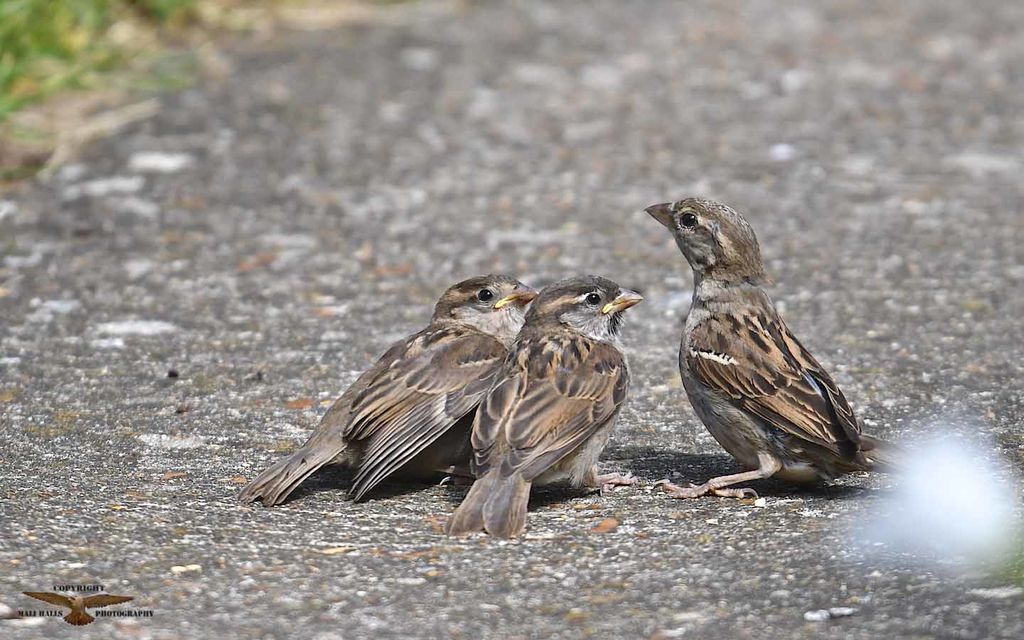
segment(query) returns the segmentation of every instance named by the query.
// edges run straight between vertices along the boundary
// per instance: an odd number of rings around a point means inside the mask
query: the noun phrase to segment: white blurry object
[[[964,559],[978,561],[995,560],[1007,552],[1014,538],[1020,481],[996,461],[995,446],[983,448],[968,442],[949,438],[905,447],[906,455],[894,494],[867,526],[865,536],[869,542],[882,543],[895,551],[912,553],[926,559],[945,560]]]
[[[9,200],[0,200],[0,220],[14,215],[17,211],[17,206],[13,201]]]

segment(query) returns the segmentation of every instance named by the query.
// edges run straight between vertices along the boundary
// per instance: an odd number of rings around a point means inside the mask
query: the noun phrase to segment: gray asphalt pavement
[[[759,482],[763,505],[718,499],[671,501],[650,486],[673,471],[694,482],[735,468],[691,413],[678,380],[675,350],[691,287],[690,273],[663,230],[640,211],[646,205],[687,195],[714,196],[747,213],[761,240],[779,305],[794,330],[834,374],[869,431],[896,440],[951,432],[987,440],[993,457],[1024,467],[1024,180],[1024,4],[1009,2],[612,2],[407,4],[381,22],[237,47],[230,76],[165,98],[159,115],[92,146],[52,178],[0,196],[0,605],[21,609],[49,606],[19,595],[61,584],[100,583],[155,615],[73,628],[54,618],[0,622],[3,638],[580,638],[1024,638],[1024,602],[1015,582],[993,569],[925,565],[883,548],[868,556],[850,526],[876,513],[895,485],[890,476],[852,476],[812,491]],[[569,274],[600,273],[646,293],[625,330],[634,386],[604,461],[606,469],[633,471],[645,484],[601,497],[552,489],[537,493],[525,541],[449,540],[438,529],[465,491],[450,487],[396,488],[362,505],[344,500],[345,471],[322,472],[282,508],[243,507],[233,500],[242,483],[304,439],[335,396],[391,342],[425,324],[434,297],[457,278],[498,270],[538,285]],[[809,622],[803,614],[833,606],[854,609],[847,617]]]

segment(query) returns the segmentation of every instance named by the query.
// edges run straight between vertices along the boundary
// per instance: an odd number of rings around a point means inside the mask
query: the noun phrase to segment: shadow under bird
[[[501,538],[517,537],[526,527],[528,501],[532,485],[567,481],[572,485],[605,489],[618,484],[635,484],[633,477],[617,473],[598,475],[597,461],[609,438],[616,417],[626,398],[629,378],[626,360],[618,345],[624,311],[642,301],[642,296],[602,277],[589,276],[562,280],[543,289],[531,306],[522,329],[476,415],[472,433],[473,469],[477,479],[446,525],[449,536],[482,531]]]
[[[302,482],[323,465],[336,461],[352,464],[356,470],[350,494],[358,501],[386,478],[424,479],[468,464],[471,455],[470,432],[475,408],[487,391],[506,356],[507,349],[522,326],[526,308],[537,292],[509,276],[490,275],[467,279],[450,287],[438,300],[429,326],[391,346],[372,368],[362,374],[329,409],[308,441],[291,455],[269,467],[238,494],[242,502],[261,500],[266,507],[283,502]]]
[[[694,411],[714,437],[747,471],[710,479],[702,485],[682,487],[663,481],[663,489],[675,498],[689,498],[709,494],[730,497],[756,496],[751,488],[729,489],[731,485],[774,476],[797,483],[831,479],[844,473],[892,466],[892,446],[862,432],[852,409],[831,376],[791,333],[763,288],[768,282],[757,240],[749,223],[731,207],[706,199],[689,198],[677,202],[653,205],[644,210],[670,231],[694,273],[694,292],[679,351],[679,365],[683,385]]]

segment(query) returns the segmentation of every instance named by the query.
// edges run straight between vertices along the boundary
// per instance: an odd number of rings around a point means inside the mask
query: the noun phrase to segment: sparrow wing
[[[361,374],[330,407],[321,420],[314,435],[321,434],[339,434],[346,438],[351,437],[352,426],[351,415],[352,406],[356,398],[360,397],[374,381],[383,375],[419,341],[424,331],[393,343],[383,355],[368,369]]]
[[[704,384],[728,396],[743,408],[790,435],[825,447],[848,458],[856,454],[860,430],[851,407],[831,377],[790,331],[768,301],[742,313],[712,315],[692,330],[683,357],[689,370]]]
[[[82,600],[85,608],[95,608],[108,606],[132,601],[134,597],[113,595],[107,594],[99,594],[86,597]]]
[[[519,471],[527,481],[531,481],[585,442],[615,415],[625,399],[628,385],[628,371],[622,354],[611,345],[579,336],[544,337],[522,343],[478,411],[473,431],[476,472],[479,477],[496,464],[502,464],[503,476]]]
[[[52,592],[23,592],[24,595],[55,605],[71,608],[73,603],[71,598]]]
[[[240,491],[239,498],[242,502],[262,501],[265,506],[281,503],[307,478],[324,465],[336,459],[346,450],[348,443],[346,432],[349,426],[352,403],[382,371],[386,371],[408,348],[415,336],[394,343],[373,366],[361,374],[357,379],[330,408],[306,442],[291,455],[278,461],[262,472]]]
[[[410,342],[405,352],[371,380],[352,401],[348,434],[351,439],[366,440],[366,447],[353,485],[354,497],[358,499],[446,432],[455,422],[475,408],[489,387],[506,354],[506,348],[494,337],[466,327],[441,327],[423,332]]]

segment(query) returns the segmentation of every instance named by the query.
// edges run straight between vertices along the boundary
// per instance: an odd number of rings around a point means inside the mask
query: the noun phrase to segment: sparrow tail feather
[[[491,535],[502,538],[513,538],[518,536],[526,529],[527,509],[531,485],[520,473],[512,473],[511,475],[499,478],[489,496],[483,510],[483,527]]]
[[[446,533],[451,536],[458,536],[480,531],[484,529],[483,511],[496,478],[496,474],[490,473],[476,480],[462,502],[449,519],[446,526]]]
[[[901,447],[867,434],[860,434],[860,448],[863,454],[871,464],[874,470],[891,473],[897,471],[903,466],[901,462],[904,458],[904,452]]]
[[[64,620],[68,623],[75,626],[83,626],[92,622],[95,618],[83,610],[74,610],[64,616]]]
[[[268,468],[246,486],[239,494],[238,499],[245,503],[261,500],[264,506],[273,506],[281,503],[303,482],[312,474],[324,465],[329,463],[345,450],[346,444],[339,436],[326,441],[322,440],[304,446],[285,459],[279,461]]]

